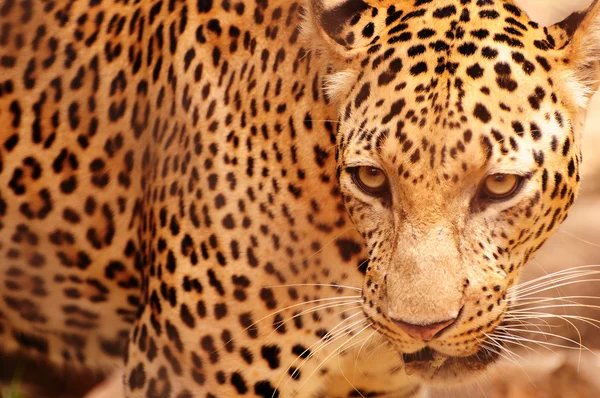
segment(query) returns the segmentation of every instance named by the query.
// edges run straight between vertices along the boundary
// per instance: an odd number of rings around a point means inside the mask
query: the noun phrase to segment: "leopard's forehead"
[[[533,22],[510,1],[486,0],[417,0],[400,2],[383,10],[367,7],[359,11],[347,9],[348,18],[343,28],[337,27],[337,42],[345,46],[352,57],[356,73],[340,114],[342,137],[340,141],[342,152],[351,157],[366,155],[384,157],[397,169],[422,167],[448,174],[444,167],[451,164],[455,180],[461,174],[472,174],[471,166],[477,167],[500,162],[524,172],[534,169],[538,160],[532,154],[570,138],[568,106],[560,95],[560,85],[555,82],[556,70],[564,65],[560,50],[566,43],[566,33],[560,29],[548,30]],[[339,16],[341,9],[328,11]]]
[[[348,50],[367,49],[371,55],[379,50],[387,51],[391,48],[411,47],[415,42],[428,42],[430,48],[439,53],[459,53],[465,56],[475,55],[469,45],[460,48],[451,44],[458,41],[480,41],[488,38],[499,45],[503,45],[510,48],[529,50],[531,46],[543,51],[547,50],[566,40],[565,32],[559,37],[549,37],[549,31],[530,20],[528,16],[510,0],[405,0],[393,1],[389,7],[372,6],[361,0],[350,0],[327,5],[329,8],[320,11],[320,22],[327,34],[338,44]]]

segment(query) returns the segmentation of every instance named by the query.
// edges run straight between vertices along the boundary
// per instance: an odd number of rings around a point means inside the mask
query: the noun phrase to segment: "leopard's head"
[[[549,28],[539,26],[509,0],[311,0],[307,33],[314,36],[315,50],[331,59],[331,73],[327,78],[328,97],[338,106],[337,172],[346,207],[369,250],[369,262],[363,286],[363,309],[374,329],[386,337],[404,357],[407,368],[425,378],[447,382],[479,372],[499,357],[489,336],[505,321],[512,290],[524,266],[567,216],[579,187],[580,141],[588,101],[594,90],[600,56],[600,4],[594,3],[586,13],[572,15],[565,22]]]

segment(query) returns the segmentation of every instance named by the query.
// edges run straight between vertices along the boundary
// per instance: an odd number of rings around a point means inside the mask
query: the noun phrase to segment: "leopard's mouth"
[[[426,346],[418,352],[402,355],[407,375],[415,376],[427,381],[435,383],[440,382],[448,383],[449,382],[463,383],[468,379],[479,374],[500,358],[499,354],[482,347],[475,353],[471,355],[463,357],[456,357],[448,356]]]

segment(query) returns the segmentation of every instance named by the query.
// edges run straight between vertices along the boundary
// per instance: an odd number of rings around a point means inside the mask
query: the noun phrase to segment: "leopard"
[[[268,398],[424,397],[432,386],[455,386],[475,380],[502,359],[502,346],[489,338],[506,324],[521,270],[564,221],[579,192],[582,156],[581,139],[589,99],[597,87],[600,52],[600,5],[596,0],[589,8],[551,26],[541,26],[510,0],[3,0],[0,13],[0,350],[74,371],[85,369],[118,374],[119,394],[125,397],[210,398],[253,396]]]

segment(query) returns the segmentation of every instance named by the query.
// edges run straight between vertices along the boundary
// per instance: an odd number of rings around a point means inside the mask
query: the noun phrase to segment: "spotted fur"
[[[579,186],[580,139],[588,98],[595,88],[600,40],[600,5],[551,28],[540,27],[509,0],[284,0],[6,1],[0,8],[0,350],[75,367],[109,369],[125,365],[124,388],[126,397],[405,397],[420,393],[422,381],[449,384],[479,373],[498,358],[480,344],[504,319],[507,289],[517,283],[519,272],[568,214]],[[508,201],[494,202],[479,196],[482,180],[495,173],[518,174],[525,180],[520,192]],[[377,198],[360,191],[350,170],[360,165],[384,169],[391,189]],[[450,318],[458,319],[430,342],[414,339],[398,325],[438,323]]]

